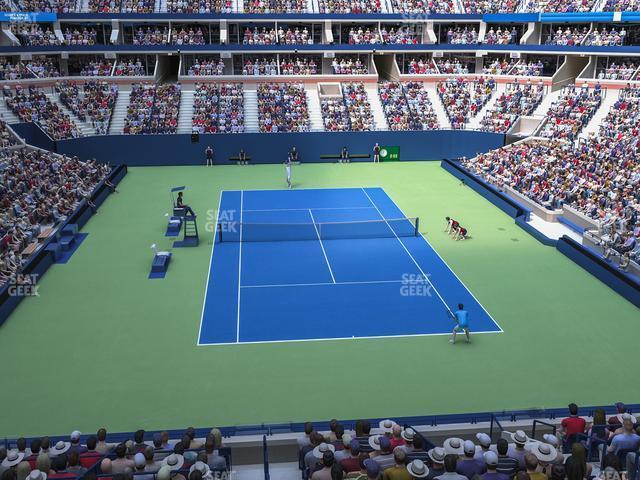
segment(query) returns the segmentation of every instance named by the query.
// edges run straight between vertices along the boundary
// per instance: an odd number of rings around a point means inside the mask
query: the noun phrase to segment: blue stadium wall
[[[332,162],[336,160],[320,159],[321,155],[337,155],[344,145],[353,154],[371,154],[374,143],[389,146],[400,146],[400,160],[437,160],[471,156],[504,146],[505,135],[487,132],[446,130],[411,132],[388,132],[330,133],[321,132],[264,134],[259,133],[200,135],[198,143],[193,143],[190,134],[129,136],[125,135],[87,137],[54,142],[33,124],[19,124],[12,127],[29,143],[42,148],[78,157],[82,159],[95,158],[101,161],[133,166],[184,165],[204,164],[204,149],[210,145],[214,150],[215,164],[229,164],[229,157],[236,156],[242,147],[250,158],[252,163],[282,163],[292,146],[297,147],[302,162]]]

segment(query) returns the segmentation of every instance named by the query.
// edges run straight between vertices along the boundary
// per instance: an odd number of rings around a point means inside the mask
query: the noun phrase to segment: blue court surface
[[[416,220],[408,219],[381,187],[336,189],[223,191],[218,218],[219,231],[213,246],[199,334],[198,345],[414,336],[450,334],[454,324],[447,314],[461,302],[469,312],[471,333],[502,332],[500,328],[421,234],[416,234]]]

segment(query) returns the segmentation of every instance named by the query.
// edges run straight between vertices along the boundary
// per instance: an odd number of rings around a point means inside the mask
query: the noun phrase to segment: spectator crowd
[[[334,74],[358,75],[363,74],[368,74],[369,72],[366,62],[360,56],[354,55],[339,56],[341,57],[336,56],[332,61],[332,69]]]
[[[114,76],[143,76],[147,75],[146,68],[146,62],[142,59],[138,57],[130,56],[120,56],[116,64],[114,71]]]
[[[130,94],[130,102],[128,107],[123,130],[123,134],[176,134],[181,94],[181,88],[180,84],[162,85],[139,83],[133,85]]]
[[[584,141],[577,144],[565,141],[558,135],[547,141],[532,141],[495,150],[464,162],[468,169],[500,187],[507,186],[525,195],[546,208],[555,209],[567,204],[597,222],[601,235],[608,237],[613,248],[639,260],[638,240],[640,233],[640,165],[637,160],[640,117],[640,89],[629,86],[621,91],[619,97],[601,124],[598,133],[591,134]]]
[[[194,58],[193,64],[188,67],[187,75],[192,76],[218,76],[224,74],[224,61],[220,58],[217,59],[213,58]]]
[[[542,129],[540,135],[547,138],[561,138],[569,140],[574,140],[580,132],[587,124],[599,107],[601,102],[602,94],[601,88],[597,84],[594,89],[590,89],[586,86],[580,87],[573,85],[568,85],[563,88],[558,100],[552,103],[546,115],[547,120]]]
[[[59,96],[60,102],[75,114],[81,121],[90,123],[95,131],[97,135],[106,135],[108,132],[111,118],[118,94],[118,88],[116,84],[110,84],[105,81],[88,80],[80,88],[75,82],[64,81],[56,83],[55,89]]]
[[[257,91],[259,122],[260,131],[267,133],[290,132],[306,132],[310,130],[310,125],[306,94],[304,84],[292,83],[264,83],[258,85]]]
[[[405,61],[404,66],[404,73],[409,74],[416,75],[435,74],[439,73],[432,59],[427,57],[414,57]]]
[[[439,128],[436,115],[423,83],[419,82],[410,82],[402,84],[397,82],[383,82],[378,85],[380,99],[390,130],[430,130]]]
[[[167,0],[167,11],[171,13],[198,14],[217,13],[231,13],[233,10],[233,0]]]
[[[194,97],[192,121],[192,133],[244,133],[243,85],[239,83],[212,83],[208,84],[196,83]]]
[[[83,162],[77,159],[33,149],[22,148],[0,151],[0,288],[9,282],[16,283],[16,277],[29,258],[24,252],[29,245],[38,242],[38,236],[46,227],[54,227],[66,219],[77,207],[80,202],[91,194],[100,181],[106,178],[110,170],[108,166],[93,161]],[[4,474],[6,469],[4,461],[0,466],[0,472]]]
[[[24,122],[34,122],[42,127],[42,128],[53,140],[60,140],[70,138],[75,138],[81,136],[81,132],[71,118],[61,110],[59,106],[55,103],[51,102],[42,90],[33,85],[29,85],[27,88],[17,85],[14,90],[5,86],[3,92],[7,106],[10,110]]]
[[[463,129],[470,119],[476,116],[479,111],[490,99],[495,89],[495,80],[482,77],[473,81],[463,78],[450,79],[437,84],[437,90],[453,129]]]
[[[533,84],[528,80],[524,85],[517,82],[508,84],[504,93],[499,96],[491,109],[487,111],[481,122],[481,130],[500,133],[506,133],[520,116],[526,115],[530,115],[541,102],[544,95],[544,85],[540,83]]]

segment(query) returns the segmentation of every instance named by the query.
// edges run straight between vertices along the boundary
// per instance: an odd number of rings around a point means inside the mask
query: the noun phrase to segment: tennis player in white
[[[290,153],[287,157],[287,161],[285,162],[285,166],[287,182],[288,188],[291,189],[292,187],[292,169],[291,156]]]

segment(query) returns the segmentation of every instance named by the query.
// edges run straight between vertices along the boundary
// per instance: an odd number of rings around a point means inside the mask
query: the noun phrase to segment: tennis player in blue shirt
[[[462,330],[465,334],[467,343],[471,342],[470,341],[470,336],[468,320],[468,312],[464,308],[464,304],[458,304],[458,310],[453,313],[453,319],[456,323],[456,325],[452,332],[452,337],[450,340],[451,343],[455,344],[456,338],[456,334]],[[452,312],[449,312],[450,317]]]

